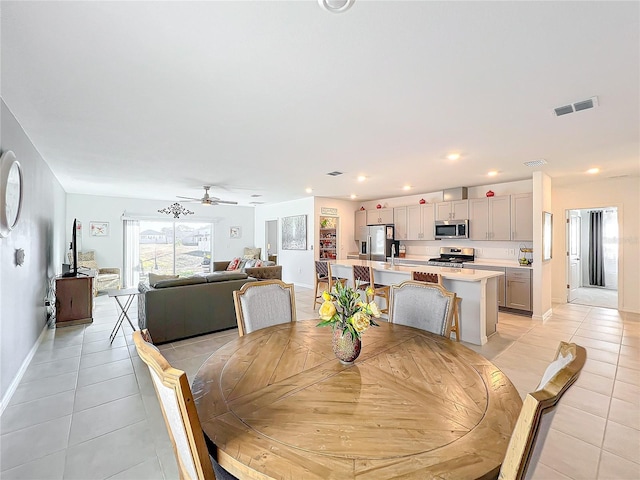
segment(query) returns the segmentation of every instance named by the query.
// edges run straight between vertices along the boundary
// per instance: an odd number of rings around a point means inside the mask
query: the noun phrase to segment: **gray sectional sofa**
[[[245,273],[237,272],[215,272],[209,275],[158,281],[153,286],[141,282],[138,287],[138,323],[140,329],[148,329],[155,344],[163,343],[231,328],[237,327],[232,292],[241,288],[245,283],[256,280]]]

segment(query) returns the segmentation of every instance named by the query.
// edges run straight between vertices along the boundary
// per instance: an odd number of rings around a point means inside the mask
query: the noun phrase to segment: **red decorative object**
[[[381,209],[382,207],[382,205],[381,204],[377,204],[376,207],[377,209]]]
[[[360,208],[361,211],[364,211],[365,209],[364,205],[363,207],[362,205]]]
[[[426,200],[422,198],[422,199],[419,200],[419,204],[425,204],[426,202]]]
[[[493,197],[495,195],[493,191],[489,190],[490,191],[486,192],[486,197]]]

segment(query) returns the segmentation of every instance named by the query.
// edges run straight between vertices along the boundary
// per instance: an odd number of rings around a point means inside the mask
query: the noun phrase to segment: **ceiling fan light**
[[[353,4],[356,0],[318,0],[319,5],[324,9],[332,13],[342,13],[350,9]]]

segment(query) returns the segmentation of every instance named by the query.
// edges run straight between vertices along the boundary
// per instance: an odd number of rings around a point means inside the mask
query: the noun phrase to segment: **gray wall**
[[[23,206],[20,219],[16,227],[7,238],[0,238],[0,394],[4,404],[5,396],[46,324],[46,315],[44,300],[48,288],[49,278],[60,272],[65,246],[66,230],[72,230],[65,220],[66,197],[64,190],[3,101],[0,107],[1,122],[0,151],[12,150],[22,167],[24,182]],[[21,247],[25,252],[25,262],[21,267],[15,264],[15,251]]]

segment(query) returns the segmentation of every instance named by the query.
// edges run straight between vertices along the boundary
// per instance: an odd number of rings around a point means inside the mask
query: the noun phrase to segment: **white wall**
[[[265,239],[265,220],[278,220],[278,264],[282,265],[282,281],[306,287],[313,288],[315,275],[313,242],[315,237],[314,206],[315,202],[313,197],[308,197],[303,199],[271,205],[258,205],[255,210],[255,245],[266,250]],[[281,234],[282,218],[297,215],[307,215],[307,250],[283,250]]]
[[[1,125],[0,148],[2,152],[12,150],[22,167],[24,188],[23,204],[19,222],[7,238],[0,239],[0,394],[3,407],[15,384],[46,323],[46,312],[43,300],[48,291],[49,279],[60,273],[65,251],[65,192],[6,105],[2,102],[0,107]],[[15,252],[19,247],[25,251],[25,260],[22,266],[15,265]]]
[[[533,248],[532,293],[533,318],[541,320],[549,316],[552,311],[551,281],[552,277],[552,261],[560,255],[560,251],[552,250],[552,260],[544,261],[542,253],[543,211],[552,212],[552,181],[550,177],[542,172],[538,171],[533,173]],[[555,216],[554,227],[560,220]]]
[[[66,218],[67,242],[70,241],[73,219],[77,218],[83,225],[82,251],[95,250],[97,264],[102,267],[123,267],[123,249],[124,245],[122,216],[126,211],[126,216],[133,217],[157,218],[162,220],[173,219],[172,215],[160,214],[158,210],[167,207],[172,201],[165,201],[115,197],[69,194],[67,198],[67,211]],[[224,205],[212,206],[204,206],[197,204],[185,204],[195,214],[185,217],[189,220],[199,220],[214,223],[213,260],[229,260],[234,257],[242,255],[244,247],[254,247],[254,207]],[[110,234],[105,237],[91,237],[89,230],[90,221],[109,221]],[[230,226],[240,226],[242,237],[231,239],[229,234]]]
[[[552,188],[554,222],[554,238],[553,245],[554,257],[552,261],[552,296],[554,302],[566,302],[566,237],[565,210],[572,209],[604,208],[614,206],[618,208],[619,240],[619,260],[618,269],[619,273],[618,298],[620,310],[640,313],[640,297],[638,293],[640,286],[640,208],[640,179],[636,177],[623,177],[619,178],[606,179],[575,185]]]

